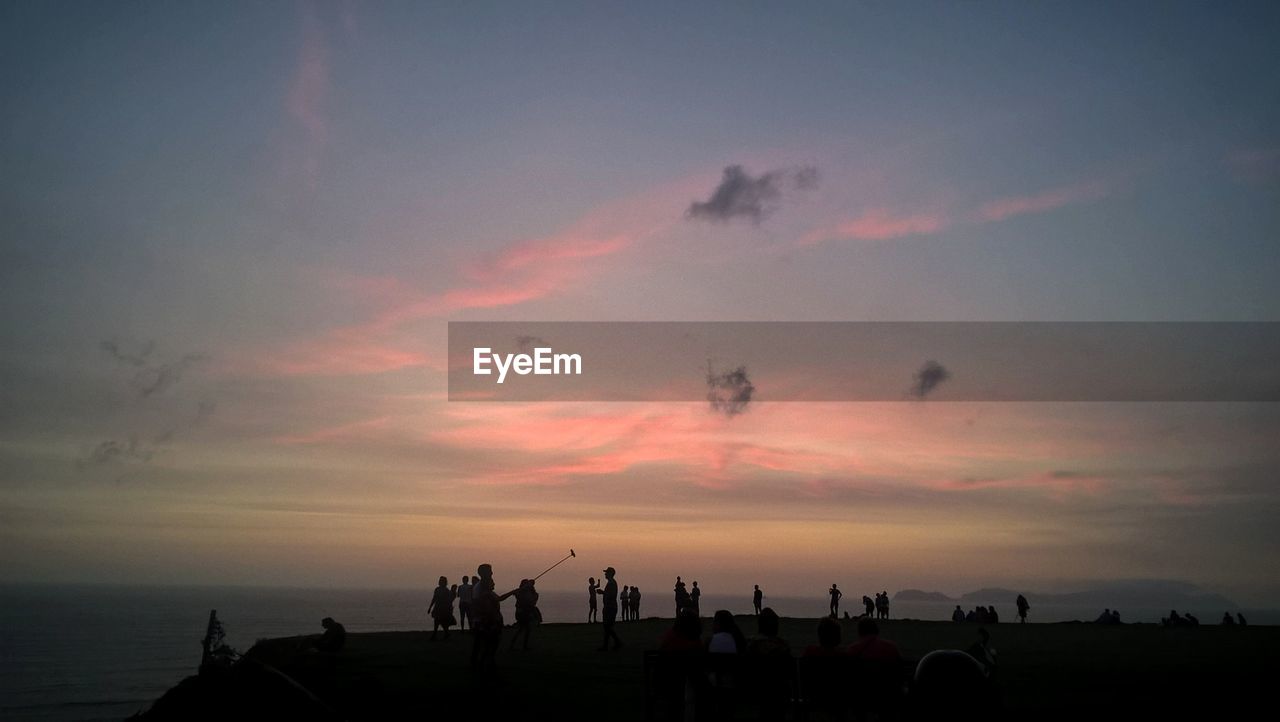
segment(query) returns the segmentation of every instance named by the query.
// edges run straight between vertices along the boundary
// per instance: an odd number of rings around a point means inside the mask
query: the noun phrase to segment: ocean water
[[[145,708],[179,680],[196,672],[209,609],[217,609],[231,646],[245,652],[257,639],[320,633],[319,619],[331,615],[352,632],[430,629],[426,612],[431,590],[335,590],[226,587],[134,587],[47,585],[0,586],[0,718],[7,720],[119,720]],[[539,605],[547,622],[581,622],[586,620],[586,590],[579,592],[542,592]],[[826,598],[819,593],[811,598],[766,597],[765,602],[783,616],[819,616],[827,612]],[[949,620],[953,602],[893,603],[893,618]],[[1032,609],[1033,622],[1093,620],[1100,610],[1039,605]],[[751,611],[750,594],[728,596],[706,593],[701,601],[704,616],[722,607],[741,614]],[[641,616],[672,616],[675,605],[669,593],[648,592],[642,601]],[[1122,610],[1126,621],[1158,621],[1162,610]],[[1245,611],[1252,623],[1280,623],[1275,613]],[[1216,623],[1222,610],[1192,610],[1206,623]],[[999,608],[1003,619],[1013,621],[1012,603]],[[852,615],[860,611],[858,606],[845,605]]]

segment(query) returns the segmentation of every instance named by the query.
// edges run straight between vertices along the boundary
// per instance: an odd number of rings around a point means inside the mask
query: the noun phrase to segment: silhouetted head
[[[443,587],[448,587],[447,577],[443,576],[440,576],[438,582],[438,586]]]
[[[491,565],[486,563],[478,566],[477,570],[477,574],[479,578],[487,580],[492,578],[493,574],[493,570]]]
[[[604,574],[607,579],[611,579],[616,575],[616,570],[611,566],[603,570]]]
[[[839,646],[842,640],[842,632],[841,627],[838,621],[830,617],[824,617],[819,622],[817,628],[817,633],[819,645],[826,648],[833,648]]]
[[[673,631],[675,635],[688,640],[698,640],[701,636],[701,622],[696,612],[691,609],[684,609],[677,617],[673,626]]]
[[[779,633],[780,619],[776,612],[769,607],[765,607],[760,613],[757,619],[758,628],[758,632],[761,636],[768,637],[777,637]]]
[[[712,629],[713,633],[718,632],[730,632],[738,629],[735,621],[731,612],[727,610],[722,609],[716,611],[713,616]]]
[[[879,632],[878,626],[874,620],[869,618],[863,618],[858,621],[857,628],[858,637],[874,637],[878,636]]]
[[[936,650],[925,655],[917,665],[913,693],[922,712],[945,714],[966,719],[971,718],[976,710],[984,710],[987,693],[987,679],[979,662],[967,653],[957,650]]]
[[[464,585],[468,584],[470,580],[470,576],[464,575],[461,580],[461,583]]]
[[[754,585],[754,589],[757,590],[759,590],[759,585],[757,584],[758,585]]]
[[[330,617],[326,617],[322,619],[321,624],[322,628],[327,629],[331,627],[335,624],[335,620]]]
[[[698,586],[698,583],[695,579],[692,583],[693,588]]]
[[[594,584],[596,581],[594,577],[589,577],[589,583]]]

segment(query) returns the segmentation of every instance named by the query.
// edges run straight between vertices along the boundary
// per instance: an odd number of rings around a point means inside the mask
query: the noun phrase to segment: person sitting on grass
[[[746,651],[746,641],[731,612],[722,609],[716,611],[713,618],[712,633],[707,649],[711,653],[725,653],[732,654]]]
[[[832,617],[824,617],[819,621],[817,628],[818,644],[807,646],[803,653],[804,657],[829,656],[844,656],[845,650],[841,647],[842,631],[839,621]]]
[[[896,643],[879,638],[879,627],[874,619],[864,618],[859,621],[857,625],[858,640],[848,646],[848,654],[857,658],[875,662],[886,661],[896,662],[901,660],[901,655]]]
[[[965,651],[978,662],[985,676],[990,677],[996,669],[996,651],[990,644],[990,633],[984,628],[979,628],[979,639]]]
[[[748,653],[755,655],[766,656],[776,655],[790,657],[791,651],[788,642],[779,636],[780,619],[776,612],[770,607],[766,607],[761,610],[757,618],[758,633],[748,641],[747,648]]]
[[[665,652],[692,653],[702,652],[703,648],[701,640],[701,623],[697,614],[690,609],[684,608],[676,618],[672,626],[662,634],[659,640],[659,650]]]
[[[325,630],[315,645],[315,649],[321,652],[336,653],[342,651],[345,645],[345,627],[330,617],[325,617],[321,622],[321,626]]]

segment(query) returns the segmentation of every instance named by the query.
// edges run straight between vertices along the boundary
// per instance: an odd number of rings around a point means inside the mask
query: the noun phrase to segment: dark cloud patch
[[[521,335],[516,337],[517,349],[523,353],[530,353],[537,347],[547,348],[548,346],[545,340],[540,337],[532,335]]]
[[[919,399],[923,399],[933,391],[941,384],[951,378],[951,373],[937,361],[929,360],[914,375],[914,382],[909,391],[911,395]]]
[[[740,366],[729,372],[718,374],[711,370],[710,363],[706,379],[708,390],[707,398],[713,412],[722,413],[728,417],[733,417],[746,411],[755,391],[755,387],[750,380],[745,366]]]
[[[774,210],[787,190],[808,190],[816,186],[819,178],[817,169],[809,166],[772,170],[753,178],[741,165],[731,165],[724,169],[721,181],[706,201],[695,201],[687,208],[686,217],[693,220],[704,220],[726,222],[743,217],[757,224]]]
[[[132,386],[144,397],[163,392],[179,382],[187,371],[194,365],[207,359],[203,354],[189,354],[171,362],[142,367],[135,375],[132,381]]]
[[[136,343],[132,341],[114,340],[105,340],[100,343],[101,349],[118,361],[125,364],[137,367],[145,366],[148,358],[154,349],[154,342]]]
[[[154,341],[138,342],[116,339],[100,341],[99,347],[114,361],[132,370],[128,384],[137,394],[137,404],[127,404],[125,415],[135,419],[150,418],[148,423],[125,423],[119,434],[85,451],[77,462],[80,469],[113,466],[135,468],[149,463],[163,447],[180,435],[204,424],[212,415],[216,407],[212,400],[200,400],[192,412],[180,395],[164,402],[159,400],[207,357],[202,353],[190,353],[167,359],[156,353],[156,345]]]
[[[127,440],[122,441],[114,440],[103,441],[91,450],[80,460],[79,465],[83,468],[88,466],[130,462],[147,462],[151,460],[153,454],[153,450],[139,441],[136,435],[130,435]]]
[[[204,354],[190,353],[173,360],[159,360],[154,358],[155,343],[151,341],[140,343],[126,340],[113,339],[100,342],[100,348],[117,362],[137,369],[130,384],[145,398],[165,391],[178,383],[193,366],[207,359]]]

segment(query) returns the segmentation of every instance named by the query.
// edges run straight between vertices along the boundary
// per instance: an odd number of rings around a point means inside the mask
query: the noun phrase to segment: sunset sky
[[[0,9],[0,581],[412,586],[492,562],[505,580],[535,573],[575,547],[580,556],[543,586],[569,589],[612,564],[623,582],[659,589],[678,573],[720,592],[762,584],[817,596],[834,580],[849,588],[966,590],[996,584],[1053,590],[1105,579],[1186,579],[1252,605],[1280,605],[1280,405],[1263,403],[758,403],[731,418],[700,403],[471,403],[446,401],[447,321],[1280,321],[1280,5],[1273,3],[554,3],[16,3]]]

